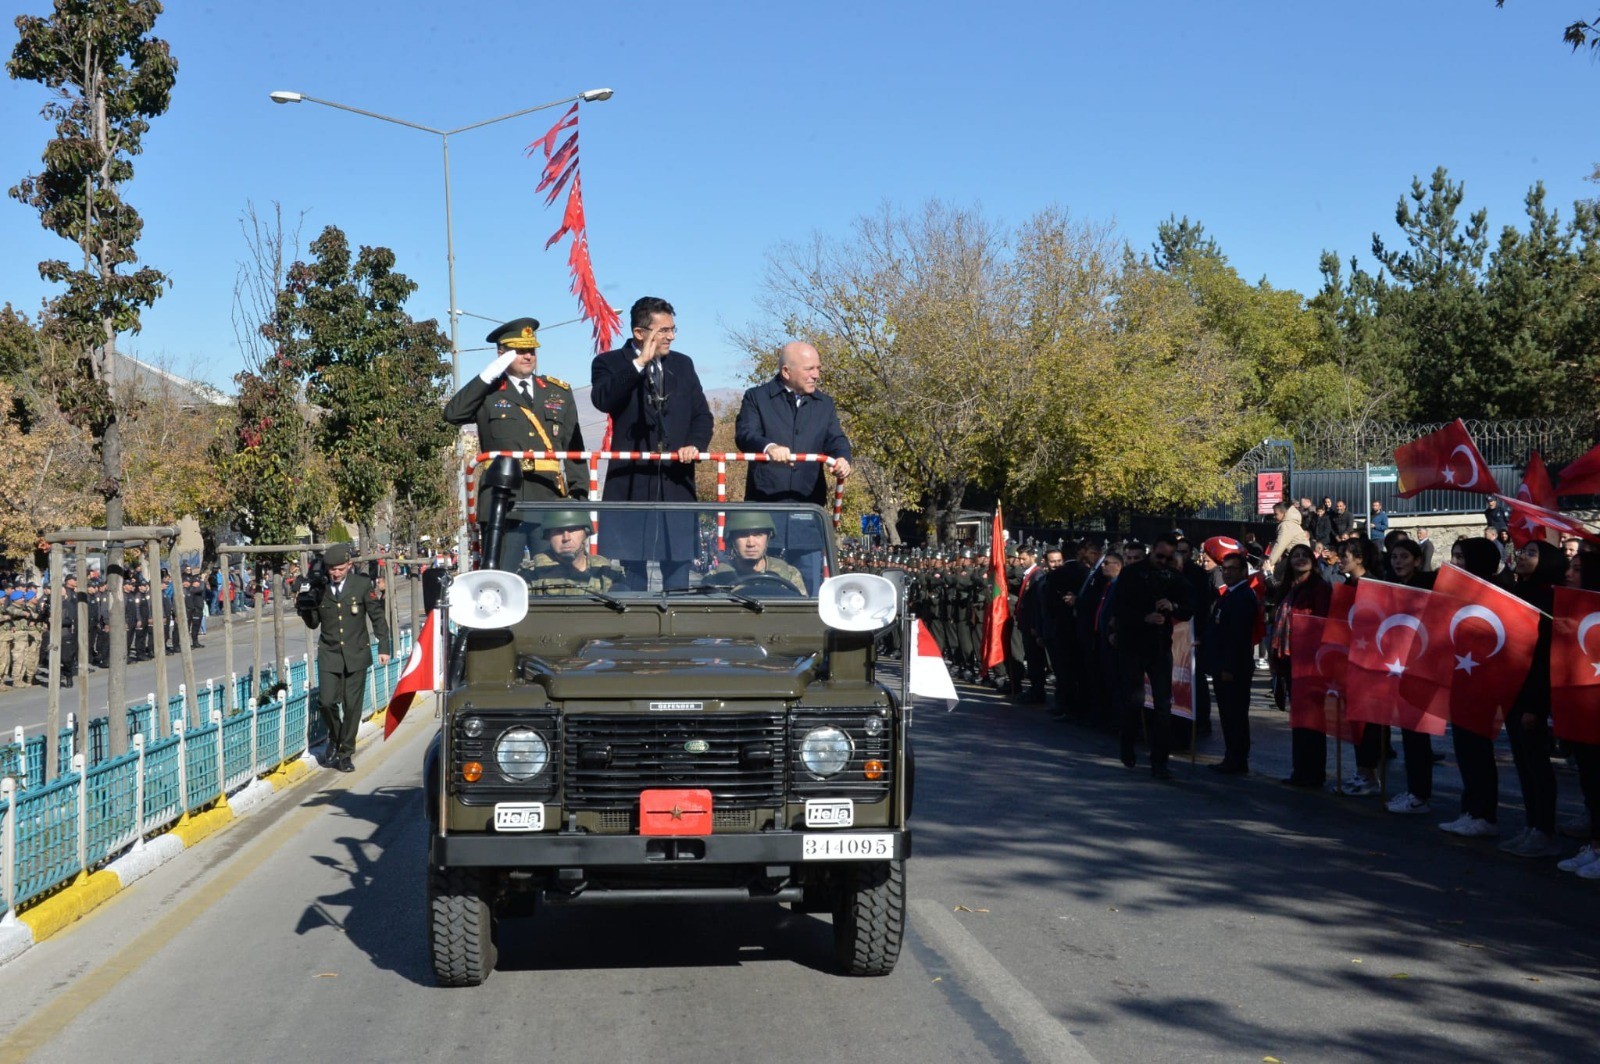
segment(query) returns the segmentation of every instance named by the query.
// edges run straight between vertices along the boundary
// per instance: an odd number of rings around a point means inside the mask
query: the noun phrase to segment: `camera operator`
[[[371,579],[354,571],[349,544],[332,544],[323,554],[321,567],[314,564],[298,588],[295,608],[309,628],[320,629],[318,656],[320,712],[330,736],[321,763],[347,773],[354,770],[352,757],[360,720],[367,672],[372,663],[371,642],[376,636],[379,665],[389,662],[393,649],[384,611]]]

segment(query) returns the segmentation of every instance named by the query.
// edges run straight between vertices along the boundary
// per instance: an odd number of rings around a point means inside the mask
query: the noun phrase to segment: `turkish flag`
[[[982,664],[986,671],[991,671],[1003,663],[1006,655],[1005,638],[1005,626],[1010,617],[1006,578],[1002,510],[997,502],[993,521],[990,552],[990,566],[991,586],[989,590],[989,607],[987,611],[983,641]]]
[[[1550,510],[1558,510],[1557,497],[1547,469],[1538,451],[1532,451],[1517,493],[1517,499]],[[1547,538],[1547,527],[1525,510],[1523,512],[1509,515],[1509,533],[1514,545],[1519,548],[1534,540]]]
[[[1453,661],[1448,687],[1448,716],[1455,726],[1494,739],[1530,672],[1539,628],[1539,610],[1512,594],[1451,564],[1439,569],[1425,622],[1429,632],[1445,634]]]
[[[959,699],[947,666],[934,639],[919,620],[913,620],[912,651],[909,663],[909,690],[912,695],[936,698],[945,701],[948,710],[953,710]]]
[[[1451,666],[1442,633],[1428,630],[1425,620],[1431,594],[1424,590],[1364,577],[1358,584],[1349,617],[1351,637],[1346,684],[1349,719],[1379,725],[1397,725],[1410,730],[1441,736],[1445,729]]]
[[[1554,607],[1551,652],[1551,705],[1555,737],[1590,744],[1600,744],[1600,635],[1593,630],[1600,625],[1600,593],[1557,586],[1554,590]]]
[[[1580,520],[1529,501],[1496,494],[1496,498],[1507,508],[1510,527],[1514,535],[1519,526],[1530,531],[1539,528],[1550,529],[1564,536],[1572,536],[1600,542],[1600,535],[1591,530]],[[1532,535],[1528,538],[1543,538],[1538,535]]]
[[[1444,428],[1396,449],[1394,453],[1401,498],[1410,498],[1426,489],[1439,488],[1489,494],[1498,493],[1499,489],[1461,420],[1457,419]]]
[[[1293,618],[1290,641],[1291,685],[1290,727],[1311,729],[1353,741],[1354,728],[1351,721],[1340,721],[1338,713],[1328,713],[1328,701],[1341,698],[1346,674],[1348,647],[1342,636],[1331,643],[1327,637],[1330,626],[1341,632],[1346,628],[1341,622],[1310,615],[1297,615]]]
[[[1557,489],[1561,495],[1583,495],[1600,493],[1600,445],[1598,445],[1563,468],[1557,483]]]
[[[444,685],[447,641],[437,629],[442,625],[442,609],[435,609],[429,613],[407,663],[398,680],[387,707],[383,738],[388,738],[401,722],[417,695],[424,692],[441,691]]]

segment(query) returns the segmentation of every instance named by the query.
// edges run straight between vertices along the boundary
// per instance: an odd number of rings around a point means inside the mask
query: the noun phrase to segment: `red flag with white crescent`
[[[1531,453],[1521,482],[1516,493],[1518,500],[1549,510],[1559,510],[1557,497],[1547,469],[1539,452],[1535,450]],[[1508,515],[1509,533],[1514,545],[1519,548],[1531,541],[1548,538],[1547,527],[1526,509],[1521,512]]]
[[[445,673],[446,641],[438,630],[442,625],[443,609],[435,609],[429,613],[405,667],[398,680],[387,707],[384,734],[385,740],[395,731],[418,694],[443,690]]]
[[[1425,620],[1428,631],[1446,634],[1452,665],[1448,689],[1448,714],[1453,725],[1492,739],[1498,735],[1505,715],[1515,701],[1531,669],[1539,627],[1539,610],[1512,594],[1451,564],[1439,569]]]
[[[1591,744],[1600,744],[1600,631],[1600,592],[1555,587],[1551,651],[1551,705],[1554,733],[1557,738]]]
[[[1562,536],[1570,536],[1600,542],[1600,536],[1582,521],[1553,509],[1546,508],[1528,500],[1496,494],[1496,498],[1507,508],[1509,525],[1513,533],[1520,526],[1527,530],[1550,529]],[[1533,539],[1544,538],[1541,533],[1528,537]]]
[[[1556,490],[1562,495],[1579,495],[1600,494],[1600,445],[1597,445],[1580,457],[1563,468],[1556,484]]]
[[[1461,420],[1457,419],[1443,428],[1396,449],[1394,453],[1401,498],[1409,498],[1424,490],[1438,488],[1495,495],[1499,488]]]
[[[1351,637],[1346,679],[1348,715],[1351,720],[1399,727],[1441,736],[1445,729],[1450,673],[1443,634],[1430,630],[1425,622],[1430,592],[1366,577],[1359,582],[1349,617]]]

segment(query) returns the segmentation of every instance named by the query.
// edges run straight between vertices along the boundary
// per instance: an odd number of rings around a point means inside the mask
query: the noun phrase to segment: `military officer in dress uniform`
[[[454,425],[477,424],[480,451],[578,451],[585,450],[571,387],[562,380],[537,373],[538,320],[521,318],[502,324],[485,338],[496,345],[497,356],[481,373],[469,380],[444,408],[445,420]],[[529,458],[523,462],[523,481],[520,497],[522,501],[564,498],[587,499],[588,473],[584,462]],[[538,530],[513,521],[502,541],[502,557],[508,569],[516,569],[527,555],[540,548],[531,538]],[[480,522],[487,518],[487,499],[480,494],[478,515]]]
[[[326,587],[306,591],[297,597],[296,608],[308,628],[319,629],[318,658],[320,711],[330,737],[322,762],[343,772],[354,771],[352,757],[360,720],[367,672],[372,663],[370,644],[374,635],[378,643],[378,664],[387,664],[393,651],[385,615],[369,578],[353,570],[349,544],[334,543],[323,554],[328,580]]]

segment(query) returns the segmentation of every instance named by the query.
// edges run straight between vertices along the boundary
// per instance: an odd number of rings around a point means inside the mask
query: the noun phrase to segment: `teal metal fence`
[[[24,737],[20,729],[0,751],[0,915],[8,915],[121,854],[188,814],[196,812],[307,750],[316,720],[316,669],[302,659],[237,677],[232,712],[227,709],[227,683],[209,681],[195,694],[201,722],[188,720],[184,691],[168,703],[169,734],[158,737],[154,695],[129,707],[130,751],[115,758],[109,758],[109,719],[97,717],[82,728],[73,719],[57,738],[62,764],[71,768],[49,783],[42,781],[45,736]],[[387,705],[410,650],[411,633],[402,633],[394,660],[371,669],[362,712],[363,719]]]

